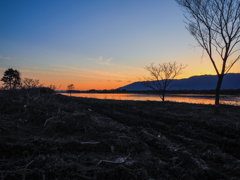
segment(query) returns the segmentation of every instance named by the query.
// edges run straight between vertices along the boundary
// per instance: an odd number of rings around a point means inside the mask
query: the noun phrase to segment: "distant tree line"
[[[17,70],[12,68],[8,68],[4,73],[3,76],[0,81],[3,81],[3,85],[2,89],[4,90],[8,90],[25,89],[30,89],[43,88],[43,83],[42,85],[38,79],[26,78],[26,76],[23,80],[21,77],[21,73]],[[55,85],[50,85],[50,87],[48,87],[54,91],[57,89]]]

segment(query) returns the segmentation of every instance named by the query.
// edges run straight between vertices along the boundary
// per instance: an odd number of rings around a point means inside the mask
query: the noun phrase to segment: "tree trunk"
[[[163,90],[162,95],[162,102],[165,102],[165,90]]]
[[[219,99],[221,86],[223,78],[224,75],[222,74],[218,76],[218,80],[216,89],[215,102],[215,114],[219,114]]]

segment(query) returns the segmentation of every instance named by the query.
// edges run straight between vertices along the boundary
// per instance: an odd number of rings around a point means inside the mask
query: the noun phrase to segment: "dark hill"
[[[193,76],[189,78],[183,79],[173,80],[171,84],[172,87],[171,90],[206,90],[215,89],[217,84],[217,75],[204,75],[200,76]],[[221,89],[240,89],[240,73],[230,73],[225,75],[223,80]],[[117,89],[122,90],[124,89],[128,91],[142,91],[151,90],[151,89],[144,86],[143,86],[141,82],[135,82],[133,83],[119,88]]]

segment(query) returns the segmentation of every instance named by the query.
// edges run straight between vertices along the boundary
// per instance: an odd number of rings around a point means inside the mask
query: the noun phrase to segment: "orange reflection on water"
[[[102,99],[123,100],[129,100],[148,101],[161,101],[161,99],[158,95],[154,94],[144,94],[124,93],[72,93],[72,96],[78,97],[93,98]],[[215,95],[189,94],[177,94],[173,95],[166,95],[165,99],[166,101],[183,102],[201,104],[214,104],[215,102]],[[235,105],[240,106],[240,96],[229,96],[225,95],[227,96],[220,96],[220,103],[223,104]],[[69,94],[67,93],[61,93],[61,94],[69,96]]]

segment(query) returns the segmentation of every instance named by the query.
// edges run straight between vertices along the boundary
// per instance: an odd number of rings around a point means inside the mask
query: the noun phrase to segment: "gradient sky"
[[[174,0],[27,0],[0,0],[0,78],[7,68],[19,69],[23,79],[25,77],[37,79],[46,86],[52,84],[58,87],[61,85],[60,89],[65,90],[69,84],[74,84],[76,89],[80,90],[97,89],[113,89],[138,81],[138,77],[147,76],[148,72],[143,68],[153,62],[156,64],[173,61],[189,65],[178,78],[186,78],[194,75],[211,74],[216,74],[212,65],[206,54],[201,59],[203,50],[198,47],[196,42],[185,27],[183,13],[180,8]],[[240,73],[240,64],[238,61],[230,72]]]

